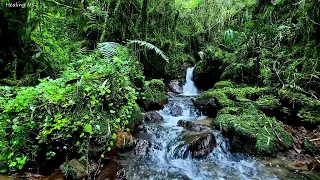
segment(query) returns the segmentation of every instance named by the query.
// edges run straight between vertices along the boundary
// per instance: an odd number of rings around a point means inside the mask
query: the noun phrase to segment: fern
[[[104,42],[102,43],[98,43],[98,47],[100,51],[104,56],[108,58],[112,58],[113,56],[117,55],[117,49],[118,47],[122,47],[123,46],[119,44],[114,42]],[[149,49],[152,50],[153,50],[158,54],[167,62],[169,62],[169,58],[167,57],[163,51],[154,45],[145,41],[135,40],[129,40],[128,44],[133,44],[135,43],[141,45],[139,46],[144,46]]]
[[[117,48],[121,47],[121,45],[117,43],[113,42],[104,42],[102,43],[98,43],[98,48],[104,57],[105,56],[107,58],[111,58],[116,55],[117,55]]]
[[[163,51],[154,45],[145,41],[135,40],[129,40],[128,44],[131,44],[135,43],[141,45],[139,46],[144,46],[149,49],[152,50],[153,50],[159,55],[167,62],[169,62],[169,58],[167,57]]]

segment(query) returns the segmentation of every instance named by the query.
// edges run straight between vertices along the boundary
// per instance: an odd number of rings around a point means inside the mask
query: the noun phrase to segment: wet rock
[[[142,112],[144,122],[159,123],[163,122],[163,118],[160,114],[155,111],[149,111],[151,112],[143,113]]]
[[[177,97],[176,96],[176,94],[172,92],[167,92],[166,94],[171,98]]]
[[[213,150],[216,145],[216,141],[214,136],[212,133],[208,133],[204,135],[203,135],[198,138],[194,140],[189,144],[188,149],[193,157],[198,158],[200,158],[209,155]]]
[[[311,171],[316,172],[320,172],[320,159],[319,161],[316,157],[315,159],[307,164],[308,170]]]
[[[303,126],[299,126],[298,129],[301,133],[306,133],[307,131]]]
[[[150,147],[149,141],[141,139],[137,139],[136,141],[135,139],[135,143],[134,154],[141,156],[143,156],[147,155],[147,154],[149,150],[149,145]]]
[[[182,89],[179,83],[179,80],[171,80],[168,86],[169,86],[169,90],[175,93],[180,94],[182,91]]]
[[[114,147],[112,147],[110,151],[106,151],[104,154],[104,159],[109,160],[115,159],[119,153],[119,152],[118,148]]]
[[[301,162],[309,162],[313,159],[312,158],[310,155],[303,153],[299,153],[294,150],[289,150],[286,152],[278,152],[276,156],[279,159],[283,161]]]
[[[117,133],[116,142],[116,147],[119,148],[129,148],[134,146],[134,139],[132,135],[128,132],[124,132],[118,129],[116,133]]]
[[[179,120],[177,124],[179,126],[191,131],[201,131],[205,129],[206,129],[206,127],[196,124],[190,121],[183,120]]]
[[[0,179],[3,180],[22,180],[20,178],[16,178],[3,175],[0,174]]]
[[[49,174],[49,176],[42,179],[40,180],[65,180],[67,179],[65,175],[59,170],[54,171],[50,176]]]
[[[182,115],[182,111],[183,111],[181,107],[177,105],[175,105],[171,107],[170,112],[171,110],[171,115],[175,117],[180,116]]]
[[[76,177],[76,179],[81,179],[87,177],[89,174],[89,172],[87,172],[87,169],[85,165],[84,165],[79,161],[75,159],[73,159],[68,162],[68,163],[72,168],[75,173]]]
[[[214,119],[215,118],[205,118],[203,119],[194,121],[193,123],[197,124],[198,125],[209,127],[212,127],[212,123]]]
[[[125,177],[125,173],[122,165],[118,162],[113,160],[114,161],[111,161],[102,168],[100,173],[98,175],[96,179],[97,180],[115,180],[126,179]]]
[[[48,176],[45,177],[45,176],[38,174],[29,173],[29,172],[24,175],[25,176],[21,176],[19,177],[23,177],[23,179],[32,180],[66,180],[67,178],[62,172],[61,170],[55,170],[53,173]],[[7,180],[17,180],[18,178],[7,179],[3,178],[0,174],[0,179]]]

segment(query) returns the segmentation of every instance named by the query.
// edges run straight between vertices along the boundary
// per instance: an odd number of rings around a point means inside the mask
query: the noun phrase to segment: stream
[[[182,137],[185,130],[181,127],[177,127],[177,122],[182,119],[189,121],[197,121],[206,118],[194,106],[191,99],[199,93],[192,80],[192,75],[194,68],[188,68],[185,83],[182,94],[174,98],[169,99],[169,103],[161,110],[157,112],[164,118],[164,122],[159,124],[156,123],[144,124],[144,131],[136,135],[136,138],[148,140],[151,144],[147,155],[143,156],[139,156],[135,155],[131,152],[127,152],[124,156],[123,165],[124,163],[127,179],[138,180],[148,179],[153,180],[167,179],[200,180],[225,179],[265,179],[269,180],[278,179],[303,179],[297,174],[288,171],[283,168],[277,167],[267,167],[260,161],[244,154],[238,153],[231,153],[229,150],[228,140],[222,136],[220,132],[215,130],[212,132],[216,139],[216,146],[213,151],[206,157],[199,159],[192,158],[186,151]],[[172,116],[170,109],[174,106],[180,106],[182,109],[182,115],[177,117]]]

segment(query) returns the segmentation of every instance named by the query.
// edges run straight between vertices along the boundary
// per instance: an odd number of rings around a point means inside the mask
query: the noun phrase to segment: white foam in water
[[[157,111],[164,118],[164,122],[160,124],[152,124],[146,125],[146,132],[151,135],[151,146],[148,155],[140,157],[131,153],[127,159],[127,163],[125,166],[127,179],[133,180],[140,179],[168,180],[179,179],[193,180],[232,179],[278,179],[274,176],[264,170],[262,165],[255,161],[251,158],[243,155],[237,155],[233,154],[229,151],[229,147],[227,139],[223,137],[219,131],[214,131],[213,133],[216,139],[216,146],[212,153],[207,157],[202,159],[195,159],[185,153],[186,146],[184,144],[182,139],[182,132],[183,128],[177,126],[177,122],[182,119],[191,121],[205,118],[194,106],[190,97],[177,97],[169,99],[169,103],[163,110]],[[188,68],[187,72],[186,83],[183,89],[183,94],[188,96],[197,94],[198,92],[192,81],[192,73],[194,68]],[[174,106],[180,106],[182,109],[182,115],[177,117],[172,116],[170,108]]]
[[[183,85],[183,90],[182,95],[189,96],[193,96],[198,94],[198,91],[194,84],[194,83],[192,79],[194,68],[195,67],[192,67],[187,69],[186,77],[186,81],[184,87]]]

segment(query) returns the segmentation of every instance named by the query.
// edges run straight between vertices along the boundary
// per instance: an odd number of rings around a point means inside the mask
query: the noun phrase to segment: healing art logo
[[[23,8],[34,7],[35,5],[35,3],[31,3],[27,2],[25,3],[15,2],[11,2],[7,1],[9,2],[1,2],[1,4],[8,8]]]

